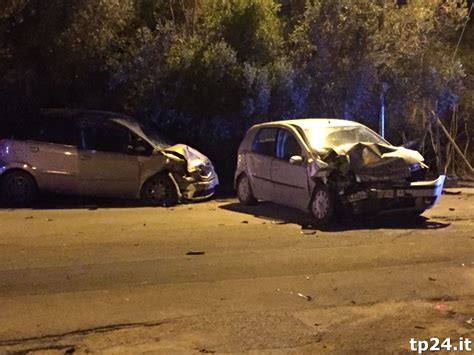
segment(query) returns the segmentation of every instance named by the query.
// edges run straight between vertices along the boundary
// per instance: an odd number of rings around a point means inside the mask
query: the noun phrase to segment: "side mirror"
[[[139,154],[144,153],[148,152],[146,147],[142,145],[139,145],[134,148],[134,152]]]
[[[301,156],[292,156],[289,161],[290,161],[290,164],[295,165],[302,165],[304,161],[304,158]]]

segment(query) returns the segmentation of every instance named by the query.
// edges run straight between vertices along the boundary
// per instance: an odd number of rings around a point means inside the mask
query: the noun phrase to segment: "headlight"
[[[196,169],[199,173],[200,175],[204,177],[208,177],[210,176],[212,172],[212,168],[210,165],[210,164],[204,164],[197,166]]]

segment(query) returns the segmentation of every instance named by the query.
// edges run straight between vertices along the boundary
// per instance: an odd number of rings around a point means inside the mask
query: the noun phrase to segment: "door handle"
[[[30,152],[37,153],[35,152],[39,152],[39,148],[38,147],[30,146],[29,148]]]
[[[92,157],[89,155],[80,155],[80,159],[83,160],[90,160]]]

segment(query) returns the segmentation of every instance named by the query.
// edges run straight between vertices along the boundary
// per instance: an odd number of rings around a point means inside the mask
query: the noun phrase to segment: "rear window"
[[[252,152],[265,155],[274,156],[275,154],[275,145],[277,132],[277,128],[264,128],[259,131],[253,143],[252,148]]]

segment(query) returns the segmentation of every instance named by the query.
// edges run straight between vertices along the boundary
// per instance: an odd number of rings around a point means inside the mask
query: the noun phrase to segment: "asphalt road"
[[[224,352],[321,353],[408,352],[410,338],[451,337],[454,343],[460,337],[474,339],[474,326],[466,322],[474,315],[474,189],[464,189],[460,195],[444,195],[437,207],[415,220],[389,218],[361,221],[345,220],[330,230],[322,231],[311,228],[311,218],[293,210],[266,203],[247,208],[240,207],[234,198],[166,209],[115,206],[52,208],[14,210],[0,209],[0,353],[27,353],[52,354],[69,352],[119,354],[142,353],[219,353]]]

